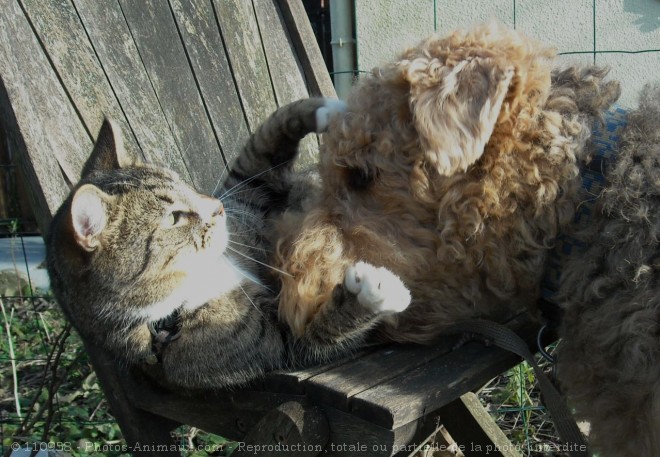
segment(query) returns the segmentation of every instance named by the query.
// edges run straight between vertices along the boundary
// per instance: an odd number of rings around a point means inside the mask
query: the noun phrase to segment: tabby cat
[[[198,194],[170,170],[139,162],[123,148],[120,129],[109,120],[102,126],[95,147],[82,172],[82,178],[53,218],[47,239],[47,264],[54,294],[70,320],[85,339],[99,344],[123,361],[149,369],[149,364],[160,363],[165,383],[192,388],[221,387],[246,383],[272,369],[317,363],[345,354],[361,342],[381,317],[405,309],[411,297],[399,279],[390,272],[361,262],[347,269],[345,283],[336,286],[333,303],[313,318],[302,337],[293,337],[291,331],[278,318],[278,281],[267,266],[275,242],[273,225],[285,211],[301,211],[305,198],[316,189],[313,177],[292,171],[300,139],[310,132],[325,130],[331,117],[342,111],[342,103],[324,99],[304,99],[280,108],[254,133],[230,170],[216,198]],[[157,339],[154,323],[170,317],[178,322],[175,338]]]

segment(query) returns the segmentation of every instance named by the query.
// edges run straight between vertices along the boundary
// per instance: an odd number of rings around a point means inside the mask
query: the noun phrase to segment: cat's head
[[[224,273],[231,275],[231,266],[223,255],[229,241],[224,207],[219,200],[197,193],[174,173],[163,168],[142,163],[124,149],[120,128],[106,119],[100,131],[92,153],[83,169],[82,178],[53,219],[48,236],[48,267],[55,295],[72,319],[93,320],[106,317],[118,321],[148,321],[163,318],[181,306],[192,308],[203,305],[212,296],[221,292],[212,287]]]

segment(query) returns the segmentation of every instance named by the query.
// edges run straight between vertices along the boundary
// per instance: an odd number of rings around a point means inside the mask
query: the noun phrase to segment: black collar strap
[[[172,342],[180,338],[182,329],[180,319],[180,313],[177,309],[174,313],[160,320],[151,322],[147,324],[152,337],[152,354],[146,358],[146,362],[151,365],[162,362],[162,353],[166,346]]]

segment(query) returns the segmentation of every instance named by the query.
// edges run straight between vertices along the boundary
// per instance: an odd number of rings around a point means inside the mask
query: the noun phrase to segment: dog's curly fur
[[[298,335],[304,333],[306,323],[329,300],[334,287],[341,282],[347,266],[360,259],[393,270],[412,291],[413,301],[407,310],[384,322],[382,329],[386,338],[397,341],[429,342],[459,318],[478,316],[501,318],[512,308],[519,309],[536,300],[546,252],[561,226],[573,217],[579,162],[584,160],[584,147],[594,118],[619,96],[618,83],[602,81],[607,71],[595,67],[571,68],[551,73],[555,51],[493,22],[443,38],[435,36],[404,52],[395,62],[375,69],[370,77],[362,78],[349,98],[347,114],[330,129],[321,151],[320,172],[322,179],[322,194],[303,215],[290,214],[282,223],[276,263],[292,276],[283,276],[280,315]]]
[[[575,236],[590,247],[585,254],[572,257],[563,271],[560,295],[565,311],[561,332],[562,342],[559,347],[559,377],[579,415],[591,422],[590,440],[601,456],[632,457],[654,457],[660,455],[660,84],[645,87],[641,95],[639,109],[629,115],[615,163],[606,175],[606,183],[590,226]]]

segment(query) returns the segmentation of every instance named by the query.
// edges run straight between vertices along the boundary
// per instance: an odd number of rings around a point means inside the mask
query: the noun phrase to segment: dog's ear
[[[450,175],[465,170],[480,158],[493,131],[514,73],[513,67],[499,64],[490,58],[476,57],[458,62],[455,66],[445,65],[437,59],[420,58],[400,63],[404,78],[410,83],[410,102],[415,127],[421,139],[427,162],[435,166],[441,175]]]

